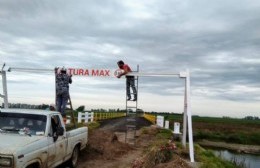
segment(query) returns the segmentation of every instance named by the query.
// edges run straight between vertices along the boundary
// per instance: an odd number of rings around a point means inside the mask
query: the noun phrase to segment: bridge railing
[[[94,112],[94,121],[96,121],[108,119],[117,118],[126,116],[127,115],[123,112]]]
[[[150,114],[145,113],[143,116],[143,117],[149,121],[154,124],[156,124],[156,115]]]

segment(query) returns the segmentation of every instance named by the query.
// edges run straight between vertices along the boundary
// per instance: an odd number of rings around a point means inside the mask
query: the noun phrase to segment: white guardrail
[[[92,122],[94,121],[94,112],[78,112],[78,123],[80,123],[82,122],[83,119],[85,123]]]
[[[92,122],[94,121],[94,112],[78,112],[78,116],[77,121],[78,123],[82,123],[83,120],[85,123]],[[71,122],[71,117],[69,116],[67,116],[66,124],[70,124]]]

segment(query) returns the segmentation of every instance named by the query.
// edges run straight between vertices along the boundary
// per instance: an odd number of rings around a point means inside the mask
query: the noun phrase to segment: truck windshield
[[[44,135],[46,126],[46,123],[47,117],[43,115],[30,114],[16,113],[12,113],[0,112],[0,130],[1,132],[14,133],[24,134],[31,135]]]

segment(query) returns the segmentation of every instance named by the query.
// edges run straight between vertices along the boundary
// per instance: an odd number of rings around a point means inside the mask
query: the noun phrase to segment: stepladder
[[[72,108],[72,103],[70,95],[68,97],[68,101],[66,107],[66,116],[62,119],[65,119],[64,123],[66,124],[67,123],[66,120],[67,122],[67,118],[68,114],[67,116],[68,112],[69,114],[73,124],[74,128],[77,128],[76,121],[74,114],[73,107]]]
[[[126,78],[126,123],[125,143],[136,145],[136,139],[137,123],[137,119],[138,101],[138,77],[132,76]],[[137,72],[139,71],[139,67],[137,67]]]

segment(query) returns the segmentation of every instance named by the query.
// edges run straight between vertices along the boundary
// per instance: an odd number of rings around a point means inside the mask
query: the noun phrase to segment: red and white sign
[[[67,71],[67,73],[73,76],[79,76],[96,77],[112,77],[117,76],[120,72],[118,70],[102,69],[90,69],[74,68],[68,68]]]

